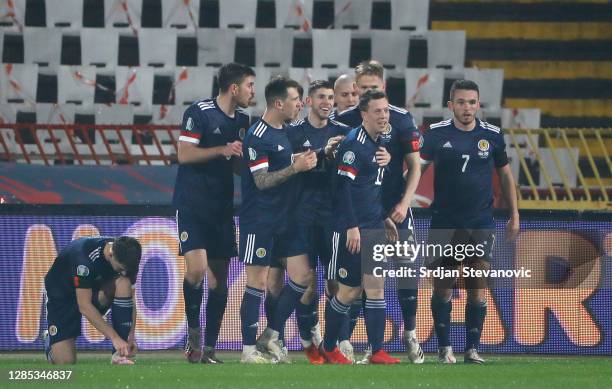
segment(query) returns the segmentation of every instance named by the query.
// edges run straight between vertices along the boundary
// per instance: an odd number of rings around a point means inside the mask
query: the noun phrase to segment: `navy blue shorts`
[[[307,254],[308,256],[311,269],[316,269],[319,259],[325,269],[326,275],[331,255],[331,228],[315,225],[298,224],[285,234],[288,240],[287,251],[296,255]],[[281,267],[280,261],[276,257],[269,266],[273,267]]]
[[[291,240],[287,231],[280,233],[275,233],[254,229],[249,229],[248,227],[242,226],[239,239],[239,252],[240,260],[247,266],[263,266],[282,267],[280,263],[279,259],[303,254],[305,252],[294,252],[294,248],[290,247]]]
[[[46,303],[47,328],[49,336],[49,343],[47,346],[49,350],[45,350],[48,354],[51,345],[64,340],[76,338],[81,335],[81,316],[75,296],[71,298],[61,297],[47,296]],[[102,307],[98,299],[99,289],[92,289],[92,303],[102,315],[106,314],[110,307]]]
[[[446,267],[452,267],[478,260],[483,260],[489,262],[492,260],[492,253],[495,241],[495,233],[493,229],[473,229],[460,228],[455,229],[429,229],[427,245],[445,246],[452,245],[454,255],[445,255],[430,249],[431,253],[426,260],[428,268],[433,268],[441,266]],[[465,251],[468,246],[474,247],[476,250]]]
[[[331,236],[332,252],[331,258],[328,266],[327,279],[333,279],[338,281],[338,282],[351,287],[361,286],[362,282],[361,253],[354,254],[350,253],[346,247],[346,231],[341,233],[333,231]]]
[[[236,235],[234,221],[232,215],[222,220],[216,219],[209,219],[187,210],[179,209],[176,212],[177,229],[179,237],[179,254],[182,255],[190,251],[198,249],[206,249],[208,259],[227,259],[236,256]]]

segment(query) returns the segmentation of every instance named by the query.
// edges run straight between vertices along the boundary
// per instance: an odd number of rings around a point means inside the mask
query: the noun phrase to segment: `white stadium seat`
[[[293,47],[293,30],[287,29],[257,29],[255,32],[255,58],[257,67],[279,67],[285,69],[291,66]]]
[[[46,22],[47,27],[57,27],[80,28],[82,27],[83,13],[83,0],[63,0],[59,1],[55,0],[45,0]]]
[[[336,29],[348,28],[351,29],[368,30],[370,29],[372,14],[372,0],[362,0],[358,1],[348,0],[334,0],[334,12],[335,16],[334,25]]]
[[[142,0],[104,0],[105,20],[105,27],[124,28],[138,28],[141,26],[142,4]],[[124,9],[123,4],[127,4],[127,9]]]
[[[463,68],[465,61],[466,39],[466,32],[463,30],[459,31],[427,31],[426,35],[427,43],[427,60],[429,68]]]
[[[501,108],[504,73],[503,69],[486,69],[466,68],[464,71],[464,78],[475,82],[479,85],[480,99],[480,103],[483,108],[492,109]]]
[[[215,69],[208,67],[183,67],[175,69],[175,104],[178,106],[188,105],[198,100],[211,96],[213,91],[213,84],[215,73]]]
[[[444,71],[440,69],[405,69],[406,95],[406,105],[408,108],[413,107],[442,108],[444,85]]]
[[[24,63],[36,63],[42,66],[58,66],[60,63],[60,59],[62,43],[62,35],[60,30],[55,28],[47,28],[29,27],[24,29],[23,37],[24,43]]]
[[[312,26],[313,0],[275,0],[276,20],[276,28],[282,28],[287,27],[289,28],[304,29],[304,22],[308,23],[310,29]]]
[[[351,42],[351,31],[347,30],[334,30],[312,29],[312,36],[313,58],[313,67],[340,68],[348,68]]]
[[[198,66],[220,66],[226,63],[233,62],[234,58],[236,35],[235,31],[230,29],[202,29],[197,30],[198,56]]]
[[[381,62],[386,67],[390,67],[400,71],[407,66],[407,61],[410,43],[410,33],[407,31],[401,31],[371,30],[371,39],[372,57]]]
[[[113,69],[118,63],[119,36],[117,30],[106,28],[83,28],[81,31],[81,56],[83,65],[92,65]]]
[[[257,6],[257,1],[231,0],[224,0],[219,2],[219,24],[221,28],[235,28],[254,29],[255,27],[256,12]]]
[[[15,102],[35,102],[37,93],[38,65],[34,64],[3,64],[0,73],[0,103]]]
[[[96,68],[91,66],[74,67],[66,66],[60,66],[57,73],[58,79],[58,104],[72,103],[81,104],[94,104],[96,73]]]
[[[140,66],[155,66],[174,67],[176,63],[177,43],[177,33],[176,29],[166,28],[141,28],[138,33],[139,47],[139,62]]]
[[[406,30],[424,32],[428,29],[429,13],[429,0],[391,0],[391,25],[393,30]]]
[[[198,23],[200,8],[200,0],[161,0],[162,14],[162,27],[167,28],[176,28],[194,30],[198,27]]]
[[[152,68],[140,67],[125,67],[121,66],[116,68],[115,74],[116,86],[116,102],[119,104],[134,104],[148,107],[152,107],[154,73]]]

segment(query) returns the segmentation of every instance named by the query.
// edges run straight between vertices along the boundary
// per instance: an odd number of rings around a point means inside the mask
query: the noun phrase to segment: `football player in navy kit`
[[[87,238],[76,239],[66,246],[59,254],[44,279],[46,295],[46,307],[48,328],[45,334],[45,350],[48,361],[54,364],[76,363],[76,339],[81,333],[81,315],[85,316],[88,321],[107,338],[111,340],[113,347],[112,364],[134,364],[132,358],[138,349],[134,338],[136,312],[133,301],[133,285],[136,281],[142,250],[139,243],[136,239],[124,236],[115,239],[107,237]],[[112,313],[112,326],[107,323],[103,316],[110,308]]]
[[[221,67],[218,72],[219,96],[195,102],[185,111],[178,147],[179,165],[173,199],[176,215],[181,253],[185,258],[186,268],[183,290],[188,328],[188,336],[185,349],[185,354],[189,362],[220,363],[214,351],[227,301],[227,277],[230,258],[236,255],[235,230],[233,219],[233,200],[234,194],[233,159],[242,157],[242,145],[238,133],[249,127],[249,116],[242,108],[247,108],[254,95],[254,82],[255,74],[251,68],[240,64],[230,63]],[[200,312],[203,294],[203,279],[206,274],[208,281],[208,298],[206,306],[206,327],[203,352],[201,348]]]
[[[341,74],[336,80],[334,84],[334,101],[336,105],[336,112],[340,113],[348,109],[357,105],[359,98],[357,91],[357,87],[355,83],[354,77],[346,74]]]
[[[362,267],[361,256],[363,230],[379,230],[386,229],[391,240],[397,240],[397,229],[395,224],[384,212],[382,200],[382,187],[387,167],[380,167],[376,159],[376,154],[381,146],[381,136],[388,129],[389,109],[387,97],[383,91],[367,91],[361,96],[359,106],[363,121],[362,125],[352,130],[339,146],[336,159],[338,176],[334,184],[333,201],[334,213],[333,217],[332,254],[330,269],[338,282],[338,291],[330,300],[325,313],[326,318],[324,339],[320,351],[328,363],[337,364],[352,364],[351,360],[344,356],[336,345],[340,331],[348,319],[347,314],[351,303],[365,293],[367,298],[365,304],[368,340],[372,347],[372,353],[368,363],[379,364],[399,364],[399,359],[391,357],[382,349],[386,312],[386,305],[384,297],[384,278],[377,278]]]
[[[506,153],[502,130],[475,117],[479,107],[479,90],[477,84],[468,80],[457,80],[451,85],[449,107],[453,115],[450,119],[431,125],[424,135],[421,156],[424,170],[431,163],[435,164],[434,187],[434,200],[431,206],[432,214],[428,244],[471,244],[476,247],[481,244],[481,250],[460,261],[452,257],[431,258],[430,267],[458,268],[460,264],[478,269],[489,269],[494,240],[492,176],[494,168],[500,177],[502,191],[509,205],[510,217],[506,231],[506,240],[514,240],[519,229],[519,218],[514,181]],[[487,308],[485,294],[488,280],[481,278],[464,278],[468,297],[465,312],[466,340],[464,362],[481,364],[485,361],[477,353]],[[435,279],[431,307],[439,349],[438,357],[441,363],[456,363],[450,341],[450,328],[452,288],[457,280],[453,278]]]
[[[419,146],[420,133],[414,124],[414,120],[408,110],[389,104],[389,130],[382,135],[382,140],[387,150],[391,155],[391,162],[382,188],[383,204],[386,213],[397,225],[401,241],[409,241],[414,239],[414,223],[410,209],[410,204],[420,179]],[[424,355],[416,336],[417,287],[414,282],[409,281],[407,285],[399,283],[397,292],[404,323],[403,341],[406,346],[409,360],[414,363],[423,363]],[[360,63],[355,69],[355,79],[357,90],[360,95],[369,90],[385,91],[384,68],[378,61],[370,60]],[[360,300],[356,300],[349,311],[350,325],[340,333],[340,350],[350,357],[353,353],[349,340],[357,320],[361,304]],[[336,112],[332,118],[354,128],[361,124],[361,115],[357,106],[342,112]],[[405,175],[403,171],[404,162],[408,167]],[[399,263],[407,266],[413,263]]]
[[[275,256],[287,258],[288,283],[281,291],[272,322],[267,325],[273,332],[266,346],[277,362],[287,361],[278,338],[279,333],[311,281],[312,276],[306,252],[293,252],[285,245],[288,241],[288,229],[296,194],[291,178],[297,174],[315,168],[318,156],[312,150],[294,155],[286,131],[285,121],[295,119],[301,107],[298,82],[282,77],[275,77],[266,85],[265,92],[267,108],[261,119],[251,126],[245,137],[243,146],[242,203],[240,214],[240,258],[244,262],[247,282],[240,309],[243,342],[242,363],[270,363],[256,348],[256,339],[259,317],[259,310],[266,286],[270,262]]]

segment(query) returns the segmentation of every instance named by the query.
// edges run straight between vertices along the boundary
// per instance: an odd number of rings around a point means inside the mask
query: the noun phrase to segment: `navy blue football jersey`
[[[431,207],[435,215],[445,215],[452,227],[479,228],[489,228],[492,224],[492,206],[493,198],[492,179],[493,169],[505,166],[508,162],[503,135],[501,129],[478,119],[473,131],[465,131],[458,129],[454,124],[452,118],[430,126],[423,136],[423,144],[421,148],[421,159],[434,163],[434,200]]]
[[[419,145],[420,133],[416,126],[412,115],[406,110],[390,104],[389,106],[390,116],[389,120],[390,128],[386,133],[381,135],[381,143],[391,155],[391,161],[388,167],[388,173],[383,185],[383,205],[386,212],[389,212],[399,201],[403,194],[405,186],[403,175],[404,155],[419,151]],[[353,107],[334,115],[334,119],[354,128],[362,124],[361,114],[358,107]]]
[[[217,158],[203,163],[183,164],[179,165],[174,189],[173,204],[176,208],[187,208],[191,211],[211,218],[233,215],[233,205],[234,185],[232,165],[232,160],[225,158]],[[193,104],[185,110],[179,141],[184,141],[196,144],[201,148],[224,146],[239,139],[240,130],[245,131],[249,124],[249,115],[237,108],[234,117],[227,116],[218,106],[215,99],[206,99]]]
[[[361,126],[352,130],[342,142],[339,147],[336,157],[338,179],[334,183],[333,201],[334,217],[333,227],[335,231],[342,231],[357,226],[361,228],[380,228],[383,219],[382,192],[383,179],[386,175],[385,168],[379,167],[375,155],[381,140],[374,141]],[[344,189],[348,186],[348,190]]]
[[[269,172],[279,171],[291,165],[293,152],[287,134],[287,126],[280,128],[274,128],[261,119],[248,130],[243,143],[243,157],[241,186],[242,190],[242,203],[240,211],[240,226],[250,231],[255,230],[264,230],[274,233],[285,229],[289,212],[295,202],[294,177],[276,186],[263,190],[258,189],[253,178],[253,173],[266,167]]]
[[[102,284],[119,276],[113,269],[110,263],[103,256],[103,251],[104,247],[108,242],[112,242],[114,238],[104,237],[97,237],[95,238],[83,238],[77,239],[69,243],[59,254],[45,277],[45,287],[48,296],[71,298],[75,298],[75,288],[81,288],[92,289],[99,288]]]
[[[314,127],[305,119],[294,123],[288,128],[288,135],[293,151],[297,153],[312,150],[319,154],[319,160],[315,169],[299,174],[296,178],[296,182],[299,186],[296,210],[296,222],[308,225],[315,224],[324,226],[330,224],[332,207],[331,201],[332,193],[332,181],[336,173],[335,160],[327,160],[324,156],[324,149],[329,139],[340,135],[344,136],[351,130],[348,126],[330,119],[325,127],[319,128]]]

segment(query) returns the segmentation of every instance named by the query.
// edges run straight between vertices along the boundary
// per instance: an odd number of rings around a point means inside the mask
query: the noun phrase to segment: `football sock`
[[[115,331],[123,340],[127,341],[130,332],[133,324],[132,322],[133,316],[133,301],[132,297],[115,297],[112,304],[112,326]],[[113,347],[113,353],[116,351]]]
[[[386,313],[386,303],[384,299],[367,299],[365,305],[365,312],[366,310],[365,318],[368,341],[372,348],[372,352],[373,354],[379,351],[382,347],[384,336]]]
[[[203,291],[201,282],[198,286],[191,285],[187,280],[184,280],[183,285],[183,292],[185,304],[185,311],[187,319],[188,327],[193,328],[200,328],[200,310],[202,301]]]
[[[261,301],[265,291],[252,287],[246,286],[240,308],[241,328],[243,343],[245,345],[256,345],[256,337],[258,328],[259,312]]]
[[[350,340],[351,337],[358,320],[362,305],[362,301],[360,299],[353,302],[350,306],[348,314],[348,320],[344,324],[339,336],[339,341]]]
[[[271,329],[279,332],[283,331],[287,320],[295,309],[297,304],[306,290],[307,286],[299,285],[290,279],[283,288],[279,297],[274,314]]]
[[[465,349],[466,351],[472,348],[478,348],[479,344],[485,317],[486,317],[487,307],[487,301],[485,300],[474,304],[469,301],[466,305],[465,315],[466,337],[466,344]]]
[[[417,298],[418,289],[399,289],[397,292],[400,306],[404,323],[404,331],[413,331],[416,327]]]
[[[214,348],[218,339],[219,332],[227,303],[228,294],[226,288],[219,291],[212,289],[208,289],[208,298],[206,306],[206,324],[204,345],[209,347]]]
[[[308,341],[310,341],[312,336],[311,329],[319,322],[318,315],[318,296],[316,293],[309,304],[303,304],[300,300],[296,307],[296,315],[298,327],[301,339]]]
[[[349,310],[350,306],[343,304],[334,297],[326,304],[325,315],[325,331],[323,343],[325,351],[331,351],[335,349],[339,334],[344,322],[348,320],[347,313]]]
[[[452,304],[451,299],[445,300],[434,294],[431,299],[431,309],[434,322],[436,335],[438,340],[438,346],[441,347],[450,346],[450,323]]]

